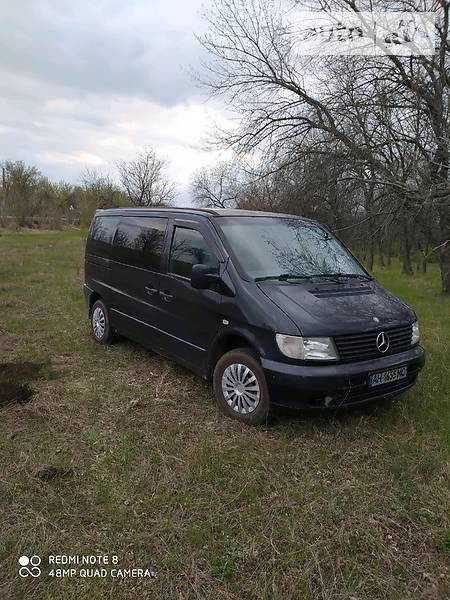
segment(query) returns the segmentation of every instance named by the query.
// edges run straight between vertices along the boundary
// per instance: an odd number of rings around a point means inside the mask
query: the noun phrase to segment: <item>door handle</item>
[[[146,293],[151,296],[157,294],[158,292],[159,291],[155,288],[148,286],[146,286],[145,289]]]
[[[163,298],[166,302],[171,302],[174,298],[174,296],[169,292],[160,291],[159,293]]]

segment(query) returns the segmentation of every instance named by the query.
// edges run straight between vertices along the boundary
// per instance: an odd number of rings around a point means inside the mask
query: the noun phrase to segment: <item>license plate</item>
[[[407,378],[407,366],[402,367],[386,371],[372,374],[369,375],[369,387],[373,387],[398,381]]]

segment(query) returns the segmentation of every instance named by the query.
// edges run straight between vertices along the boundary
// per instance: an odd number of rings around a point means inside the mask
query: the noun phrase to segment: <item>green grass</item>
[[[418,310],[428,361],[417,387],[395,401],[330,418],[304,415],[279,415],[269,427],[248,428],[221,416],[215,406],[209,385],[183,369],[127,341],[101,348],[90,339],[82,295],[83,269],[83,240],[80,231],[57,233],[17,233],[0,235],[0,362],[42,362],[42,377],[29,382],[36,394],[29,404],[0,407],[0,598],[85,600],[116,599],[257,599],[391,600],[448,598],[450,588],[448,463],[450,380],[450,299],[440,296],[438,270],[432,264],[428,274],[405,280],[398,265],[376,272],[380,281]],[[35,553],[45,558],[50,554],[100,554],[119,555],[120,567],[148,567],[158,575],[150,579],[50,578],[47,565],[41,578],[20,579],[18,557]],[[44,464],[73,470],[64,476],[44,481],[35,474]]]

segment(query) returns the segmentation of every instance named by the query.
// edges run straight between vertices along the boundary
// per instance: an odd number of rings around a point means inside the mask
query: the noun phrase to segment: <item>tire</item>
[[[102,300],[97,300],[92,306],[90,314],[90,323],[92,336],[96,342],[104,345],[109,344],[113,341],[114,336],[114,332],[111,327],[110,324],[109,312],[105,304]]]
[[[220,358],[215,367],[213,377],[213,384],[215,397],[220,409],[228,416],[250,425],[257,425],[267,422],[270,409],[270,396],[264,372],[257,357],[250,349],[240,348],[228,352]]]

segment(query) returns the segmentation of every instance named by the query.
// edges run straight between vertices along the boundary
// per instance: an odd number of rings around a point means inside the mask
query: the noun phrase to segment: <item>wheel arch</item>
[[[261,354],[261,350],[258,346],[256,339],[247,332],[237,330],[229,331],[223,333],[216,338],[210,350],[207,368],[207,377],[211,379],[215,366],[220,358],[225,354],[231,350],[244,347],[253,350],[258,359]]]
[[[90,318],[92,310],[92,308],[96,301],[99,300],[103,300],[102,296],[96,292],[94,290],[89,296],[88,313]]]

